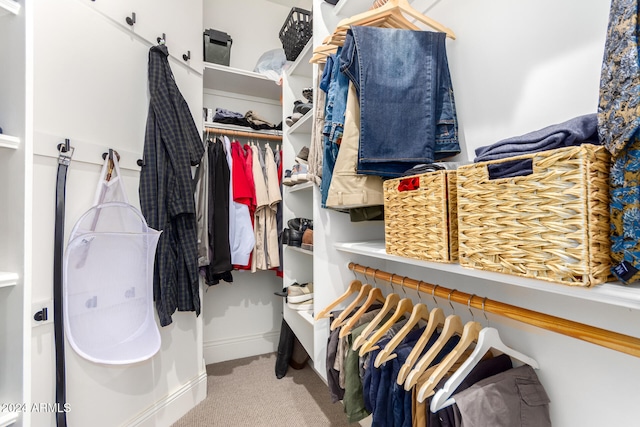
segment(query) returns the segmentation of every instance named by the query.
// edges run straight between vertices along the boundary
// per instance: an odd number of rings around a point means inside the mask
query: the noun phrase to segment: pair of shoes
[[[309,228],[304,231],[301,242],[301,248],[306,250],[313,251],[313,228]]]
[[[307,229],[313,229],[313,220],[305,218],[293,218],[288,221],[287,224],[291,229],[298,231],[303,232]]]
[[[287,222],[288,228],[283,229],[283,234],[282,243],[289,246],[298,247],[302,247],[302,243],[304,234],[306,230],[313,228],[313,221],[309,219],[303,218],[293,218]]]
[[[304,182],[308,181],[308,165],[304,164],[296,164],[292,167],[291,176],[291,181],[293,185],[297,183]]]
[[[299,284],[295,282],[287,288],[287,298],[289,303],[300,303],[308,301],[313,299],[314,295],[313,290],[313,283],[307,283]]]

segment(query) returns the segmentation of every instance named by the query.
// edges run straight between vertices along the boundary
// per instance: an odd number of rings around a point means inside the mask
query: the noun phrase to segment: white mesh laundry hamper
[[[116,159],[115,164],[116,176],[107,181],[106,177],[106,161],[96,195],[96,202],[124,197],[125,201],[112,201],[98,204],[82,215],[72,230],[64,257],[64,314],[66,334],[73,349],[83,357],[94,362],[109,364],[122,364],[138,362],[152,357],[160,347],[160,336],[154,315],[153,290],[154,258],[160,232],[149,228],[140,211],[127,203]]]

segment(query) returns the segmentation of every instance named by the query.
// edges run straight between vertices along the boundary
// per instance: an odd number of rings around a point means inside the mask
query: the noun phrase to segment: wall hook
[[[126,22],[129,26],[133,26],[136,22],[136,13],[134,12],[133,11],[130,17],[126,17]]]
[[[190,51],[188,51],[187,54],[183,54],[182,57],[184,61],[186,61],[190,60],[191,56],[190,55]]]
[[[143,167],[145,164],[143,160],[144,159],[138,159],[136,163],[138,166]]]
[[[102,159],[105,160],[107,156],[109,156],[111,160],[113,158],[112,155],[115,154],[118,161],[120,161],[120,157],[119,153],[115,150],[109,149],[109,152],[106,152],[102,153]]]
[[[157,37],[157,43],[162,45],[166,44],[166,34],[164,33],[163,32],[161,37]]]

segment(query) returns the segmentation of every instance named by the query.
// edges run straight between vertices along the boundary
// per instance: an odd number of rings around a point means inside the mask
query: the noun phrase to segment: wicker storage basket
[[[610,278],[610,261],[608,189],[609,155],[604,147],[589,144],[463,166],[458,169],[459,262],[462,266],[517,275],[571,285],[590,286],[605,282]],[[490,164],[531,159],[533,173],[529,175],[490,180],[488,170]]]
[[[385,243],[387,253],[415,259],[442,262],[455,262],[458,256],[456,204],[456,171],[444,170],[384,181]]]

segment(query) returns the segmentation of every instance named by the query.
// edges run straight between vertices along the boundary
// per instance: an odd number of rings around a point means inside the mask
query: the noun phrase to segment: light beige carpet
[[[332,403],[327,385],[308,364],[304,369],[296,370],[290,367],[285,378],[277,379],[275,375],[275,353],[247,358],[207,365],[208,385],[207,398],[177,422],[173,427],[203,427],[216,426],[227,427],[262,426],[296,427],[359,426],[358,422],[349,424],[346,420],[342,403]]]

